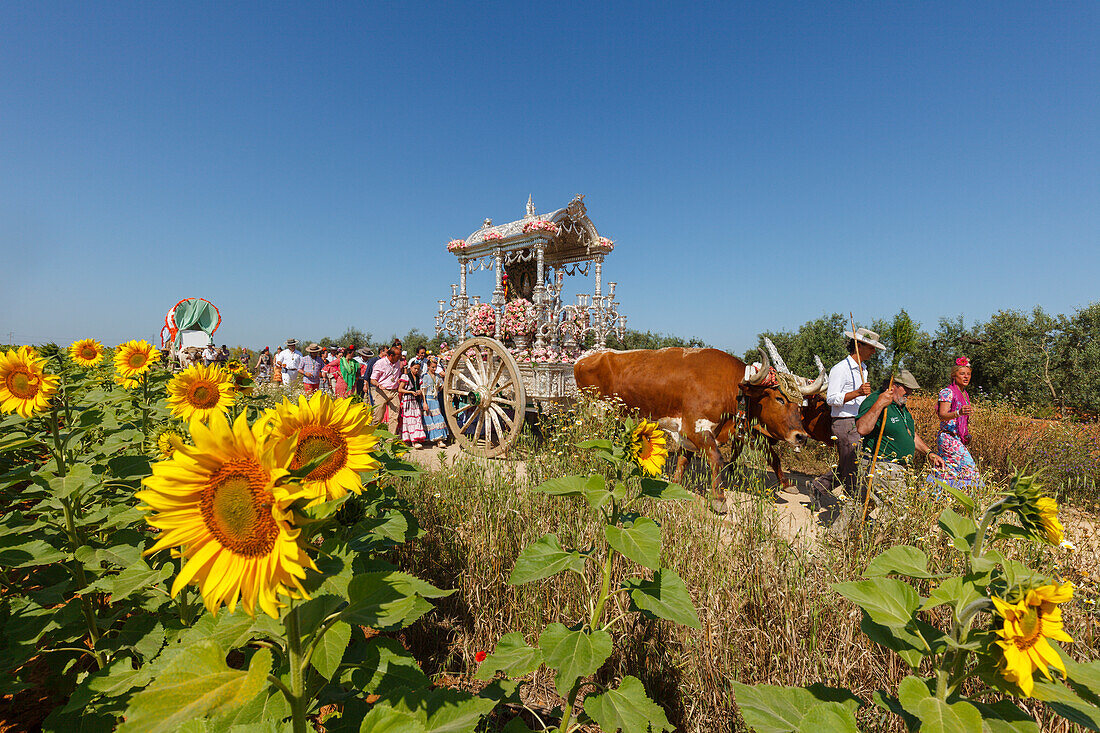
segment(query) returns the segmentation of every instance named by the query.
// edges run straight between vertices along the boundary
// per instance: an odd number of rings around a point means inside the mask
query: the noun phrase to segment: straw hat
[[[306,352],[312,354],[316,353],[320,353],[323,349],[316,343],[312,343],[307,347]]]
[[[845,331],[844,334],[846,337],[851,338],[858,342],[862,342],[880,350],[886,350],[886,346],[880,342],[881,335],[868,329],[860,327],[854,333],[850,331]]]
[[[286,342],[286,347],[290,348],[292,347],[296,347],[298,343],[296,339],[288,339]]]

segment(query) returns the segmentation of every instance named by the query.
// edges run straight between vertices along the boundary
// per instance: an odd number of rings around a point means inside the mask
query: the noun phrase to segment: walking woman
[[[444,446],[448,433],[441,409],[439,395],[442,384],[441,378],[437,371],[439,367],[437,356],[430,356],[427,360],[427,365],[424,373],[421,377],[421,393],[423,397],[423,418],[428,440],[440,447]]]
[[[269,347],[265,346],[258,359],[256,367],[256,382],[267,381],[271,375],[272,363],[272,355]]]
[[[349,346],[344,349],[341,357],[338,362],[338,374],[334,374],[334,390],[337,397],[341,398],[354,395],[357,382],[364,368],[355,359],[355,351]]]
[[[979,485],[980,479],[977,465],[967,447],[970,441],[969,421],[972,413],[971,401],[967,388],[971,382],[972,372],[970,361],[964,356],[957,359],[951,374],[951,384],[938,392],[938,416],[941,422],[937,443],[937,452],[945,463],[942,478],[957,489]]]
[[[413,363],[400,375],[398,389],[401,406],[401,440],[410,445],[418,448],[423,446],[427,438],[424,428],[423,418],[419,400],[419,391],[414,387],[414,383],[418,383],[419,364]]]

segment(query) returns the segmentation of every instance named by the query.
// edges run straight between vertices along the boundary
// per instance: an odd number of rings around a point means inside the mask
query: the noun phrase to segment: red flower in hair
[[[483,651],[476,652],[474,657],[476,663],[482,663],[487,657],[487,652]]]
[[[970,367],[970,362],[968,358],[963,356],[957,358],[955,362],[957,366],[962,367]]]

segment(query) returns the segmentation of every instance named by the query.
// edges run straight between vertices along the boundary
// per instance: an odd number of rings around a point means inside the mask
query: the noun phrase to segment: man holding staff
[[[860,496],[856,489],[858,456],[862,437],[856,430],[855,425],[861,403],[873,391],[867,381],[868,372],[865,363],[877,350],[884,350],[879,334],[864,328],[843,333],[848,337],[848,357],[834,366],[829,373],[826,401],[831,407],[832,429],[838,454],[838,465],[835,473],[831,471],[817,478],[812,486],[815,493],[829,493],[839,482],[849,497]]]

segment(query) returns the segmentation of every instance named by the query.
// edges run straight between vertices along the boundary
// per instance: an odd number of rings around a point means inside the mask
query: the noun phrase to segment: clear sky
[[[206,297],[223,312],[217,343],[271,345],[288,337],[337,335],[350,324],[381,338],[416,327],[430,333],[437,299],[448,296],[459,267],[444,243],[474,231],[485,216],[499,223],[521,217],[529,193],[541,212],[558,208],[582,192],[596,228],[618,243],[606,266],[632,327],[698,337],[739,352],[762,330],[792,328],[827,311],[853,312],[861,324],[904,308],[925,325],[962,313],[969,323],[1006,307],[1068,312],[1100,297],[1100,2],[1085,2],[665,3],[2,3],[0,14],[0,339],[20,341],[155,338],[167,308],[183,297]],[[490,295],[485,273],[470,291]]]

